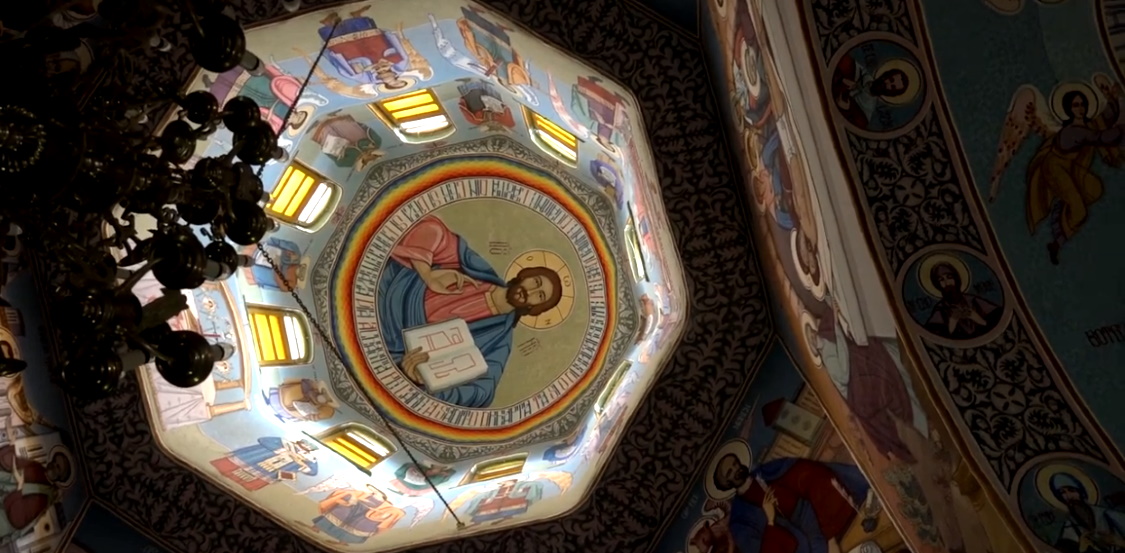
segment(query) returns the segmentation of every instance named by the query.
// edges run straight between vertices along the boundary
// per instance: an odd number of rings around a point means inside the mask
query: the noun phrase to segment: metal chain
[[[338,362],[344,367],[348,366],[335,342],[325,330],[322,324],[317,320],[298,294],[297,289],[293,286],[261,242],[256,245],[258,251],[270,266],[316,330],[325,348],[332,352]],[[395,426],[389,422],[387,417],[375,403],[371,402],[373,410],[407,455],[410,461],[418,470],[460,528],[465,528],[465,523],[461,520],[408,446]],[[295,108],[296,101],[300,99],[313,76],[316,68],[327,50],[328,42],[326,40],[300,87],[293,103],[287,110],[278,131],[286,127]],[[256,174],[260,178],[266,166],[262,165]],[[328,35],[333,37],[338,21],[333,26]]]

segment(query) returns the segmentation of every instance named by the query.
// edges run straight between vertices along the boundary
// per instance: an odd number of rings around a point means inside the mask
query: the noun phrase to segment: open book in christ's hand
[[[407,352],[419,348],[429,356],[428,360],[418,365],[417,370],[428,392],[432,393],[461,385],[483,376],[487,370],[487,365],[481,352],[475,345],[466,323],[463,319],[458,318],[404,330],[403,334]]]

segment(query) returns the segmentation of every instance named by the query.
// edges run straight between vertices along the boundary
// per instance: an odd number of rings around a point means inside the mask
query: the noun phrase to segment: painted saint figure
[[[290,75],[274,64],[263,64],[264,73],[260,75],[253,75],[240,66],[218,75],[213,80],[207,75],[203,75],[203,83],[219,101],[221,105],[235,96],[245,96],[255,101],[259,106],[263,119],[268,122],[275,133],[279,133],[283,122],[291,107],[294,108],[288,122],[288,130],[293,133],[301,129],[308,121],[317,106],[321,107],[327,104],[327,100],[315,94],[307,92],[299,98],[301,83],[296,77]]]
[[[308,379],[289,379],[279,385],[263,391],[267,405],[272,409],[275,415],[282,422],[321,421],[330,419],[335,414],[337,405],[328,388],[327,383]]]
[[[1065,553],[1113,553],[1125,551],[1125,511],[1097,504],[1087,486],[1090,481],[1087,476],[1076,468],[1070,467],[1064,468],[1054,465],[1055,471],[1047,480],[1049,491],[1056,503],[1066,508],[1065,518],[1054,544],[1056,548]]]
[[[7,445],[0,448],[0,494],[2,494],[3,508],[0,518],[0,541],[17,539],[27,533],[34,526],[35,522],[51,508],[59,498],[60,490],[73,482],[74,470],[73,461],[68,452],[62,449],[53,450],[46,464],[17,456],[15,446]]]
[[[1001,176],[1032,130],[1042,138],[1042,142],[1026,169],[1026,218],[1029,231],[1033,236],[1043,221],[1049,221],[1050,237],[1047,244],[1048,258],[1052,264],[1058,264],[1060,249],[1084,226],[1092,206],[1100,200],[1104,191],[1104,184],[1094,167],[1095,154],[1111,167],[1121,167],[1125,158],[1125,125],[1120,83],[1111,85],[1107,76],[1099,74],[1092,79],[1108,100],[1103,108],[1099,109],[1099,98],[1090,86],[1077,82],[1059,85],[1052,94],[1049,109],[1039,90],[1027,84],[1015,91],[1002,132],[991,176],[989,202],[995,201],[1000,189]]]
[[[751,471],[734,453],[728,453],[719,459],[712,477],[715,488],[721,491],[734,491],[729,516],[731,537],[739,553],[810,552],[839,551],[838,540],[842,537],[858,514],[864,515],[864,529],[874,529],[874,497],[867,481],[857,467],[838,463],[825,463],[801,458],[781,458],[760,465]]]
[[[329,536],[345,544],[361,544],[383,531],[393,527],[405,517],[405,511],[394,506],[381,491],[369,484],[365,490],[336,490],[319,503],[320,516],[314,519],[312,525],[313,529]]]
[[[620,155],[619,145],[622,139],[622,133],[628,123],[623,98],[615,92],[611,92],[602,86],[600,77],[578,77],[578,82],[572,88],[571,107],[575,114],[582,118],[596,141],[603,149],[616,155]]]
[[[885,60],[876,67],[870,67],[865,60],[867,49],[859,48],[840,59],[832,78],[832,88],[833,100],[842,115],[851,123],[861,129],[888,130],[894,127],[895,123],[887,107],[912,102],[921,89],[920,75],[913,63],[904,59]]]
[[[929,330],[937,335],[952,339],[970,339],[978,337],[995,328],[1003,313],[1001,307],[980,296],[963,291],[970,285],[961,271],[950,262],[937,262],[931,267],[928,275],[919,275],[923,278],[928,277],[933,288],[941,292],[940,299],[933,308],[925,326]]]
[[[311,130],[311,139],[321,147],[321,152],[333,160],[338,167],[349,168],[353,171],[362,171],[372,163],[386,154],[381,149],[381,139],[372,128],[359,122],[350,115],[341,115],[337,111],[318,121]]]
[[[487,365],[487,373],[464,384],[431,393],[434,398],[464,407],[487,407],[492,403],[496,388],[511,352],[515,325],[522,316],[537,316],[555,307],[562,297],[562,283],[558,272],[546,267],[525,267],[509,282],[505,282],[463,238],[452,232],[437,216],[427,215],[406,231],[391,252],[392,261],[385,268],[376,293],[380,325],[388,352],[410,380],[420,385],[423,381],[417,368],[430,357],[419,349],[406,351],[403,330],[454,319],[464,320]]]
[[[490,84],[482,81],[471,81],[458,86],[458,90],[461,96],[459,106],[464,117],[472,124],[485,130],[502,132],[514,128],[515,124],[511,108],[504,103],[502,93]]]
[[[432,70],[427,61],[413,47],[400,28],[399,33],[380,29],[372,18],[363,15],[371,6],[365,6],[350,13],[349,19],[342,19],[335,11],[324,18],[318,31],[320,38],[328,43],[325,57],[341,76],[358,84],[360,91],[373,97],[380,92],[404,91],[418,80],[429,80],[432,76]]]
[[[294,442],[277,437],[264,437],[259,439],[257,444],[233,450],[231,454],[210,462],[220,473],[249,491],[261,489],[270,484],[283,480],[295,480],[298,472],[314,477],[319,469],[315,456],[316,446],[305,440]]]

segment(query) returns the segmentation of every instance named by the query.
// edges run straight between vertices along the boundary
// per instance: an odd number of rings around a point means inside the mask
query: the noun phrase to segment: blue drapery
[[[424,304],[426,285],[416,271],[392,260],[387,263],[376,294],[380,326],[387,349],[396,364],[400,364],[405,353],[404,330],[440,321],[427,321]],[[431,394],[436,399],[464,407],[480,408],[489,406],[493,400],[495,390],[511,352],[516,313],[506,313],[468,323],[468,328],[476,345],[487,363],[487,374],[468,383]],[[479,282],[505,286],[504,282],[481,256],[472,250],[462,238],[458,236],[458,249],[461,265],[458,270]]]

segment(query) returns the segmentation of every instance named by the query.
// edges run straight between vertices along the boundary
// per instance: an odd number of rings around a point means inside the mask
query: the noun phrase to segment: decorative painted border
[[[854,177],[852,191],[868,231],[867,236],[894,301],[898,322],[909,321],[900,286],[920,252],[945,249],[969,252],[985,262],[1004,284],[1010,312],[988,339],[954,345],[913,332],[907,345],[931,393],[941,402],[979,469],[1001,496],[1027,537],[1034,537],[1021,517],[1015,488],[1023,471],[1048,456],[1066,456],[1098,462],[1122,473],[1123,458],[1082,402],[1036,324],[1005,261],[963,157],[935,67],[918,0],[891,0],[876,6],[857,1],[805,0],[799,8],[814,70],[820,75],[822,104],[829,117],[842,163]],[[846,45],[891,34],[917,51],[934,99],[923,107],[920,118],[876,140],[851,132],[831,105],[831,64]],[[917,202],[902,202],[901,192],[917,189],[923,194]],[[913,165],[919,163],[928,168],[925,176]],[[949,160],[939,168],[928,160]],[[913,224],[906,226],[896,223],[905,217]]]
[[[632,1],[604,0],[484,0],[483,4],[609,76],[634,93],[644,121],[633,121],[635,130],[649,135],[666,208],[687,281],[685,330],[673,356],[643,400],[585,503],[562,518],[419,549],[428,552],[470,552],[522,551],[620,553],[644,548],[664,520],[675,515],[722,429],[768,351],[773,329],[753,249],[739,176],[732,170],[719,112],[700,45],[694,38],[658,20]],[[179,543],[184,550],[218,553],[273,552],[315,552],[317,548],[169,458],[155,446],[134,379],[129,379],[116,397],[91,403],[73,402],[75,429],[92,493],[133,525],[148,528],[166,543]],[[194,68],[180,34],[165,33],[174,43],[171,53],[130,53],[132,65],[146,68],[147,82],[172,90],[188,81]],[[285,13],[276,0],[234,0],[229,2],[245,25],[276,19]],[[318,9],[341,2],[303,1],[308,10]]]
[[[450,160],[449,174],[459,177],[478,176],[466,171],[477,165],[485,177],[508,166],[531,177],[530,171],[546,172],[586,207],[574,206],[573,214],[580,219],[584,216],[591,227],[588,231],[593,242],[603,242],[599,247],[603,256],[613,256],[603,260],[610,305],[617,305],[616,317],[607,327],[616,326],[613,337],[605,339],[597,358],[606,360],[601,366],[615,367],[626,353],[639,326],[639,317],[634,308],[637,302],[624,271],[614,270],[613,265],[626,265],[624,245],[617,234],[603,235],[597,228],[617,228],[613,207],[607,197],[567,174],[558,164],[506,136],[493,136],[422,152],[376,165],[350,203],[344,222],[336,229],[316,262],[311,283],[318,320],[329,321],[351,316],[350,300],[333,296],[331,289],[341,289],[339,268],[358,264],[351,250],[366,247],[366,242],[352,245],[350,236],[357,221],[384,190],[402,178]],[[337,389],[337,396],[381,427],[381,418],[369,402],[375,401],[403,432],[405,441],[437,461],[447,462],[486,455],[520,445],[555,440],[567,436],[584,420],[596,391],[609,378],[612,371],[592,370],[569,392],[554,405],[512,427],[493,431],[467,431],[424,419],[397,406],[398,401],[375,380],[356,375],[332,356],[328,356],[329,371],[336,385],[352,381],[362,393]],[[353,363],[363,352],[352,352],[345,338],[344,357]],[[466,156],[462,162],[451,156]],[[429,184],[443,180],[424,179]],[[531,169],[517,168],[522,164]]]

